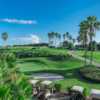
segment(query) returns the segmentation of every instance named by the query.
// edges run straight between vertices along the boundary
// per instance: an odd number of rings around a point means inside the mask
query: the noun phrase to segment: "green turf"
[[[36,57],[38,58],[34,58],[30,59],[31,58],[26,59],[18,60],[19,63],[17,65],[19,68],[21,72],[32,72],[30,71],[37,72],[46,72],[57,73],[62,75],[66,78],[65,79],[60,81],[56,81],[56,82],[61,84],[62,86],[62,90],[66,90],[67,87],[75,85],[79,85],[84,87],[87,88],[88,93],[88,95],[91,88],[100,89],[100,84],[90,83],[82,79],[80,79],[80,78],[77,74],[76,76],[76,72],[83,64],[84,63],[80,61],[73,58],[66,58],[65,60],[61,61],[53,61],[47,58],[43,57]]]
[[[66,70],[75,68],[79,68],[80,66],[81,64],[82,66],[82,62],[72,58],[66,58],[65,60],[61,61],[55,61],[48,59],[50,58],[40,57],[36,57],[38,58],[34,58],[30,59],[31,58],[22,60],[21,59],[17,66],[20,67],[20,71],[24,72],[27,71],[31,71],[46,70],[51,70],[49,69],[56,70]]]
[[[94,51],[93,54],[93,60],[99,63],[100,63],[100,52],[98,51]],[[84,56],[84,51],[76,51],[75,53],[78,55],[83,56]],[[90,55],[90,50],[88,53],[88,59]]]

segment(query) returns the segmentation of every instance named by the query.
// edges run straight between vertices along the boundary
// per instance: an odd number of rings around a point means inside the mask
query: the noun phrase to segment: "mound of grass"
[[[80,75],[84,78],[92,82],[99,82],[100,84],[100,68],[92,66],[85,66],[85,67],[80,69]]]

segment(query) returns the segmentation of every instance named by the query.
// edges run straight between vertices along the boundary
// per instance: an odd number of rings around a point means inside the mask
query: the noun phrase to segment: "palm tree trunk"
[[[92,65],[93,57],[93,53],[92,40],[92,36],[90,36],[90,52],[91,50],[90,57],[90,65]]]
[[[4,48],[8,47],[7,46],[7,41],[4,41]]]
[[[87,64],[87,50],[86,39],[84,42],[84,50],[85,48],[84,57],[85,55],[84,59],[85,57],[84,62],[84,66],[88,65]]]

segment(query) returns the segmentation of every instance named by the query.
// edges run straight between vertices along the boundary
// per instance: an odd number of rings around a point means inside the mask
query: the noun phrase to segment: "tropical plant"
[[[29,92],[33,91],[30,89],[32,89],[28,82],[28,80],[23,74],[19,73],[17,73],[16,63],[16,59],[14,55],[13,54],[8,52],[3,52],[5,53],[0,53],[0,100],[23,100],[27,99],[27,100],[31,97],[31,93]]]
[[[54,46],[59,47],[60,47],[61,40],[61,36],[60,33],[56,33],[56,45]]]
[[[53,34],[52,33],[48,33],[49,45],[50,48],[53,44]]]
[[[69,35],[69,42],[72,42],[72,37],[73,36]]]
[[[58,43],[59,45],[61,41],[60,42],[61,38],[61,35],[59,33],[55,32],[52,32],[48,33],[49,42],[49,46],[52,47],[57,47]]]
[[[69,32],[65,32],[67,33],[63,34],[63,38],[64,42],[67,41],[69,41]]]
[[[88,33],[90,40],[91,53],[90,60],[90,65],[92,65],[93,55],[93,44],[92,43],[94,35],[95,37],[96,31],[96,30],[100,30],[100,23],[95,16],[90,16],[88,17],[87,18],[87,24],[89,33],[88,31]]]
[[[70,36],[69,32],[65,32],[67,33],[63,34],[63,38],[64,42],[63,40],[63,46],[69,48],[67,49],[72,49],[74,45],[73,44],[73,39],[71,35]]]
[[[53,47],[55,43],[55,32],[50,32],[49,34],[48,32],[49,43],[49,47]]]
[[[90,44],[91,55],[90,56],[90,65],[92,65],[93,55],[93,37],[94,37],[96,33],[97,32],[95,31],[100,29],[100,23],[95,16],[89,16],[89,18],[88,16],[86,20],[81,22],[80,27],[80,37],[79,35],[80,40],[84,43],[82,44],[85,45],[87,44],[87,38],[88,40],[88,46]]]
[[[85,54],[85,66],[86,64],[87,52],[88,38],[88,34],[87,21],[82,21],[79,26],[80,26],[80,29],[78,38],[80,42],[81,42],[83,47],[84,47],[85,51],[84,56]]]
[[[6,44],[8,38],[8,34],[9,33],[5,32],[3,34],[2,32],[1,38],[4,40],[5,44],[4,42],[4,47],[8,46]]]

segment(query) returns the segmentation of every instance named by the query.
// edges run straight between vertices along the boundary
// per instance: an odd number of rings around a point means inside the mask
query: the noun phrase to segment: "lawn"
[[[80,68],[81,68],[83,64],[84,63],[71,57],[69,57],[61,61],[59,60],[56,61],[51,59],[52,58],[44,57],[35,57],[37,58],[32,58],[22,59],[17,61],[18,64],[16,65],[18,66],[20,71],[23,72],[46,72],[57,73],[63,75],[65,79],[64,80],[56,81],[54,82],[59,83],[62,85],[62,90],[66,90],[68,86],[69,87],[75,85],[79,85],[84,87],[87,88],[88,93],[86,94],[89,94],[90,89],[93,88],[100,89],[100,84],[90,83],[80,78],[80,76],[76,74],[76,71]]]
[[[20,69],[21,72],[33,71],[37,71],[52,70],[69,70],[77,68],[81,68],[79,67],[82,66],[82,62],[78,60],[71,58],[66,58],[65,60],[61,61],[55,61],[50,58],[44,57],[38,57],[36,58],[30,58],[26,59],[18,60],[18,64],[17,65]]]
[[[94,51],[93,54],[93,60],[97,62],[98,63],[100,63],[100,52],[98,51]],[[83,57],[84,55],[84,51],[75,51],[76,54]],[[90,50],[88,53],[88,58],[90,54]]]

